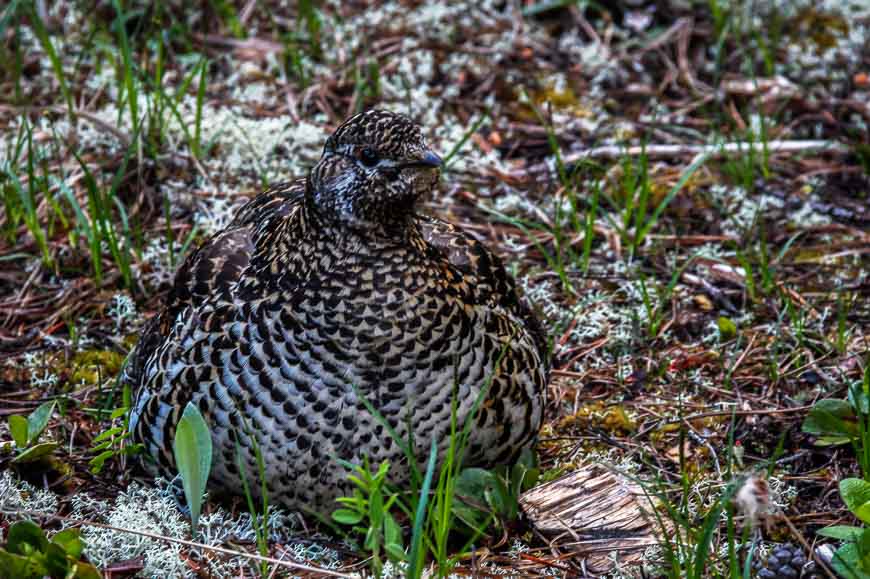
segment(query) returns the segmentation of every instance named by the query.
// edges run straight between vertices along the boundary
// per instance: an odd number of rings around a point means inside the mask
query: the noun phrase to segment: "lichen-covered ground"
[[[109,414],[124,403],[113,381],[143,322],[157,309],[183,253],[227,222],[235,209],[268,184],[302,175],[317,160],[326,135],[351,113],[374,105],[409,114],[424,126],[433,147],[449,159],[437,195],[420,209],[462,225],[500,253],[552,337],[555,370],[549,387],[548,420],[537,447],[546,480],[594,461],[616,466],[668,499],[683,518],[672,538],[687,558],[700,538],[704,517],[728,489],[750,474],[768,479],[772,514],[747,535],[759,556],[774,542],[814,542],[820,526],[853,521],[836,493],[837,482],[859,468],[850,446],[820,447],[800,427],[809,407],[819,398],[842,397],[870,363],[870,5],[866,0],[698,2],[425,2],[351,3],[203,2],[194,11],[177,2],[30,3],[8,3],[0,19],[0,292],[0,530],[28,511],[50,531],[85,520],[172,538],[190,538],[189,524],[166,489],[138,479],[120,433],[98,451],[94,439],[123,420]],[[113,576],[237,576],[257,573],[254,562],[145,536],[85,524],[86,557]],[[515,525],[504,541],[495,536],[454,571],[578,576],[583,568],[569,546],[550,543],[528,529]],[[365,553],[276,511],[271,518],[271,556],[357,574],[366,568]],[[48,399],[59,403],[41,440],[60,443],[38,462],[15,462],[6,417],[30,412]],[[209,505],[200,541],[255,552],[255,537],[245,505]],[[661,549],[649,552],[641,566],[617,568],[612,576],[680,576]],[[704,577],[729,573],[727,523],[722,515]],[[99,473],[90,460],[105,452]],[[738,511],[738,525],[753,523]]]

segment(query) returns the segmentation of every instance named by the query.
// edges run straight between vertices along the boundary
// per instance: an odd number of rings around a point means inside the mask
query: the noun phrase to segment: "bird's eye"
[[[377,153],[373,148],[369,147],[365,147],[359,152],[359,157],[363,164],[369,167],[377,165],[380,159]]]

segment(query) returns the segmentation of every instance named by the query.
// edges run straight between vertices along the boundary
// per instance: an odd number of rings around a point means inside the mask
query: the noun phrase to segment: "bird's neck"
[[[338,215],[333,211],[323,211],[310,198],[306,198],[301,209],[300,217],[306,237],[328,243],[336,243],[369,246],[373,248],[383,248],[391,246],[417,246],[423,239],[417,222],[417,218],[412,205],[407,208],[393,208],[389,211],[349,212]]]

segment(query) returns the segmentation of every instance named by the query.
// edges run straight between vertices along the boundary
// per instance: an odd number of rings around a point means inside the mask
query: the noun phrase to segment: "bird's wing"
[[[178,270],[164,308],[146,325],[139,345],[125,370],[125,380],[132,384],[137,385],[148,358],[171,331],[174,323],[185,311],[207,301],[220,300],[228,301],[243,272],[247,267],[255,250],[254,239],[255,229],[275,217],[286,213],[285,208],[300,200],[304,191],[304,182],[299,181],[275,186],[257,196],[242,207],[227,228],[213,235],[188,256]]]
[[[226,229],[215,234],[190,255],[178,270],[167,303],[170,319],[174,319],[185,307],[200,303],[208,299],[223,298],[229,301],[231,292],[239,280],[242,273],[248,265],[255,250],[255,229],[260,228],[268,229],[272,220],[287,213],[292,206],[301,199],[304,191],[304,181],[279,184],[258,195],[242,207]]]
[[[547,353],[548,349],[546,334],[536,317],[527,304],[519,298],[514,281],[507,273],[500,258],[492,252],[482,243],[457,226],[431,217],[419,216],[418,223],[424,238],[430,246],[440,252],[457,269],[468,278],[475,291],[479,301],[500,307],[519,317],[533,337],[543,359],[548,359]]]
[[[286,215],[292,205],[302,200],[305,189],[305,179],[300,179],[295,181],[282,183],[274,186],[259,194],[240,209],[234,218],[230,226],[253,225],[260,225],[276,216]]]

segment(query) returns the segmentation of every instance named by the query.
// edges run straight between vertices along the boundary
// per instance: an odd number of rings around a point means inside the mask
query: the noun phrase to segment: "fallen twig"
[[[776,140],[763,143],[732,142],[709,145],[695,145],[687,144],[675,145],[657,144],[629,146],[609,145],[593,148],[582,152],[564,155],[563,164],[569,165],[587,159],[616,159],[628,156],[637,156],[643,154],[650,158],[668,158],[702,154],[715,158],[730,154],[741,153],[785,153],[810,152],[847,153],[851,151],[849,147],[836,141],[818,140]],[[520,177],[525,174],[533,174],[549,171],[548,164],[537,164],[511,173],[512,177]]]

